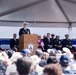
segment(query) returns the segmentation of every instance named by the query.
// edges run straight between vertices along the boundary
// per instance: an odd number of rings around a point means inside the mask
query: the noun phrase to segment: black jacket
[[[65,39],[62,41],[62,45],[63,47],[72,46],[71,40],[69,39],[67,39],[69,40]]]
[[[18,47],[19,43],[19,40],[17,38],[16,41],[13,39],[11,39],[10,42],[10,48],[12,49],[14,47]]]
[[[23,34],[30,34],[30,31],[27,27],[26,31],[24,28],[21,28],[19,32],[19,36],[21,36]]]
[[[47,51],[47,49],[51,48],[49,46],[51,45],[53,48],[53,42],[51,38],[50,37],[50,41],[49,42],[48,38],[44,38],[46,39],[43,39],[44,45],[45,50]]]

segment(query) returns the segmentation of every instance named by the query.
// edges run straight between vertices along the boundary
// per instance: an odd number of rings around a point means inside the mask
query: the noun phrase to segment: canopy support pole
[[[72,24],[70,22],[68,29],[69,39],[72,39]]]
[[[61,5],[59,1],[60,0],[55,0],[55,1],[60,9],[64,16],[68,22],[69,25],[68,30],[69,38],[72,39],[72,24],[69,18]]]

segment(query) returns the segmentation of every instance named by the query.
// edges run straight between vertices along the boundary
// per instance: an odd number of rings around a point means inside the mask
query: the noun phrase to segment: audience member
[[[31,61],[21,58],[19,58],[16,63],[17,70],[19,75],[29,75],[31,66]]]
[[[47,64],[56,64],[57,62],[57,60],[55,56],[50,56],[47,60]]]
[[[43,52],[40,50],[36,50],[36,55],[42,60],[39,62],[39,66],[44,67],[46,65],[46,61],[47,60],[43,59]]]
[[[47,60],[49,58],[49,54],[47,52],[43,52],[42,56],[42,60],[43,59]]]
[[[17,73],[16,68],[16,63],[18,58],[22,58],[23,56],[18,52],[14,52],[11,58],[10,57],[11,65],[8,65],[6,72],[6,75],[9,75],[10,73],[10,75],[14,73]],[[12,69],[13,69],[13,70],[12,71]]]
[[[6,75],[7,66],[11,64],[10,60],[8,58],[7,54],[3,51],[1,51],[0,54],[0,75]]]
[[[43,67],[47,65],[47,60],[43,59],[41,59],[40,63],[39,61],[39,66]]]
[[[76,51],[74,54],[74,62],[73,60],[70,64],[71,69],[74,73],[75,75],[76,73]]]
[[[38,42],[40,45],[38,46],[42,46],[43,49],[43,46],[45,47],[45,51],[47,52],[44,52],[39,48],[36,50],[35,55],[31,55],[30,52],[31,54],[30,50],[26,49],[23,49],[19,52],[17,52],[16,48],[15,50],[16,46],[15,46],[10,50],[6,50],[4,51],[0,50],[0,75],[3,75],[1,74],[6,75],[61,75],[65,74],[64,75],[68,74],[68,75],[72,74],[70,75],[76,74],[76,67],[75,69],[76,63],[76,52],[73,57],[73,54],[71,53],[71,49],[74,49],[71,43],[69,42],[71,42],[68,37],[68,35],[66,35],[66,38],[62,41],[62,45],[63,43],[67,45],[65,47],[64,45],[62,49],[61,46],[62,48],[61,41],[59,38],[59,36],[55,36],[57,37],[54,39],[54,35],[51,35],[52,38],[50,38],[50,33],[47,33],[47,37],[43,39],[44,44],[45,45],[41,45],[42,42],[40,42],[41,40],[41,36],[37,36],[40,38],[38,38]],[[13,37],[14,41],[15,41],[16,38],[14,39]],[[67,40],[66,42],[64,41]],[[16,34],[15,36],[16,37]]]
[[[0,61],[0,75],[6,75],[6,71],[7,67],[1,59]]]
[[[11,48],[10,50],[7,50],[6,52],[9,58],[11,58],[11,57],[14,52]]]
[[[20,50],[22,51],[20,52],[23,57],[27,56],[28,54],[27,50],[26,49],[22,49],[24,50]]]
[[[62,75],[62,71],[60,66],[57,64],[50,64],[45,66],[43,71],[44,75]]]
[[[32,70],[38,74],[38,75],[42,75],[43,73],[43,67],[40,67],[39,64],[41,60],[37,55],[34,55],[29,58],[32,60],[34,66],[34,70]]]
[[[64,74],[75,74],[71,71],[70,64],[69,66],[70,61],[69,57],[66,55],[62,55],[60,58],[60,62],[62,69],[62,70]]]
[[[49,56],[56,56],[55,50],[53,49],[48,49],[47,51],[49,54]]]
[[[56,58],[59,62],[61,56],[63,55],[61,51],[62,50],[58,50],[56,53]]]
[[[70,50],[71,49],[65,47],[62,49],[65,53],[64,54],[68,56],[71,62],[72,60],[73,62],[73,55]]]
[[[36,54],[39,58],[43,58],[42,57],[43,52],[39,49],[36,50]]]

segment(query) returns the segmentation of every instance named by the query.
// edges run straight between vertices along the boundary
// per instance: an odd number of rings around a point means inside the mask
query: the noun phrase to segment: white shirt
[[[70,63],[71,70],[76,70],[76,60],[75,60]]]
[[[16,69],[16,65],[14,64],[12,64],[8,66],[6,71],[6,75],[7,75],[13,72],[17,72]]]
[[[70,66],[66,66],[68,67],[62,67],[62,70],[71,70]]]

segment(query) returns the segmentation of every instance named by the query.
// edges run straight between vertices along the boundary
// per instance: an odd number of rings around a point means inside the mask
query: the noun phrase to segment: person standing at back
[[[28,24],[27,22],[24,22],[24,27],[19,30],[19,36],[21,36],[23,34],[30,34],[30,29],[27,28]]]

